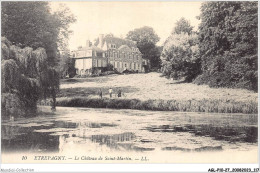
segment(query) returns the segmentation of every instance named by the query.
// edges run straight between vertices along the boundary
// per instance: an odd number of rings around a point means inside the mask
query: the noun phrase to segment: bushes
[[[100,108],[128,109],[148,110],[161,111],[172,111],[193,112],[197,112],[232,113],[243,113],[248,114],[253,113],[257,113],[258,109],[257,106],[257,102],[238,102],[230,100],[214,100],[204,99],[199,101],[197,100],[183,100],[185,101],[177,100],[167,100],[169,101],[161,100],[153,100],[141,101],[137,99],[100,99],[81,97],[75,98],[61,98],[57,100],[57,106],[74,107]]]

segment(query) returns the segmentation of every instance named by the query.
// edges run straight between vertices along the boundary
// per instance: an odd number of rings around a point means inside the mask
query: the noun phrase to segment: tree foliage
[[[143,26],[145,27],[135,29],[134,31],[129,31],[127,35],[127,39],[129,39],[137,42],[138,46],[139,44],[143,44],[150,43],[155,44],[159,41],[159,37],[158,36],[153,29],[153,28],[147,26]]]
[[[2,20],[1,24],[2,28],[2,32],[1,35],[5,37],[10,41],[16,45],[18,45],[23,48],[27,46],[31,47],[34,49],[41,47],[45,49],[47,54],[47,61],[49,66],[53,66],[57,65],[57,58],[58,46],[63,47],[65,42],[64,43],[64,39],[67,39],[70,32],[69,29],[69,24],[76,22],[74,17],[66,6],[61,6],[58,11],[51,13],[51,10],[47,2],[42,1],[24,2],[7,1],[1,3],[1,10]]]
[[[258,6],[257,2],[240,2],[204,2],[201,8],[201,23],[199,27],[199,45],[200,55],[202,59],[202,74],[196,80],[197,83],[205,83],[215,87],[240,87],[250,89],[257,90],[257,45],[258,37],[257,33],[258,25]]]
[[[39,98],[45,98],[50,96],[55,99],[57,91],[59,88],[59,82],[58,73],[52,68],[47,65],[47,55],[45,49],[41,48],[34,50],[30,47],[26,47],[22,49],[19,47],[11,44],[6,38],[2,38],[1,47],[2,51],[1,68],[2,81],[1,79],[2,104],[1,108],[3,116],[25,116],[31,113],[35,113],[37,106],[37,102]],[[9,52],[8,54],[5,52]]]
[[[172,32],[172,34],[179,34],[183,33],[192,34],[192,31],[194,27],[190,25],[190,22],[184,18],[183,17],[176,22],[176,26],[174,28]]]
[[[59,72],[60,78],[64,78],[68,76],[71,78],[75,76],[76,74],[75,63],[75,59],[71,58],[69,52],[67,51],[60,53],[60,59],[58,68]]]
[[[181,32],[180,34],[175,34],[177,33],[172,34],[166,41],[164,44],[163,50],[161,55],[162,67],[162,73],[168,77],[175,79],[180,79],[184,78],[185,80],[190,82],[191,81],[197,76],[200,71],[200,59],[198,58],[198,54],[197,35],[192,34],[188,36],[188,33]]]
[[[143,58],[148,59],[150,60],[151,66],[152,67],[157,67],[157,69],[160,65],[160,48],[156,46],[156,44],[159,40],[160,39],[153,29],[153,28],[147,26],[143,26],[145,27],[134,29],[136,30],[130,31],[129,31],[126,37],[127,39],[138,42],[137,43],[137,46],[142,54],[143,54]]]
[[[1,80],[2,90],[2,116],[25,116],[36,111],[37,101],[41,98],[45,99],[50,96],[53,100],[53,105],[55,108],[56,94],[59,89],[59,75],[56,70],[59,60],[59,49],[65,49],[67,45],[65,44],[70,32],[68,26],[76,20],[65,5],[61,5],[58,11],[52,12],[47,2],[42,1],[28,2],[17,2],[7,1],[1,3],[2,27],[2,41],[1,50],[2,48],[1,64],[2,82]]]

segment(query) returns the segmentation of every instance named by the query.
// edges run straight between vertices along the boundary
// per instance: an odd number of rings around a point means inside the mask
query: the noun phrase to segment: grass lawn
[[[114,92],[113,99],[120,88],[123,94],[121,101],[126,100],[131,100],[135,99],[141,101],[137,105],[127,106],[127,108],[133,108],[142,109],[139,104],[146,102],[148,102],[150,106],[144,106],[148,109],[161,110],[169,110],[209,112],[230,112],[253,113],[257,113],[258,94],[248,90],[242,89],[218,88],[211,88],[205,85],[198,85],[190,83],[184,83],[167,79],[164,77],[160,77],[160,73],[151,72],[153,73],[147,73],[120,75],[114,75],[80,79],[79,78],[67,79],[61,80],[60,92],[57,100],[61,99],[63,100],[77,98],[92,100],[92,101],[98,99],[99,97],[98,93],[100,88],[102,90],[104,99],[109,98],[108,90],[111,86]],[[107,107],[105,103],[110,102],[106,100],[100,107]],[[87,104],[92,105],[89,101],[80,104],[83,106]],[[99,102],[96,104],[102,104],[98,101],[94,101],[94,103]],[[67,107],[70,103],[66,102]],[[110,107],[113,108],[113,107],[110,103]],[[114,100],[113,103],[117,103]],[[169,107],[167,108],[161,108],[163,107]]]
[[[108,96],[108,90],[111,86],[115,92],[120,88],[125,94],[125,98],[130,99],[134,99],[147,100],[151,99],[176,100],[190,100],[215,99],[241,101],[252,101],[257,102],[258,94],[248,90],[242,89],[216,88],[211,88],[205,85],[198,85],[190,83],[181,83],[177,81],[170,80],[163,77],[160,77],[160,73],[148,73],[144,74],[143,73],[139,74],[117,75],[97,77],[81,79],[66,79],[61,81],[61,89],[60,96],[66,96],[66,93],[72,96],[88,96],[91,98],[99,97],[97,95],[99,89],[101,88],[104,94]],[[66,82],[69,80],[73,80],[73,82]]]

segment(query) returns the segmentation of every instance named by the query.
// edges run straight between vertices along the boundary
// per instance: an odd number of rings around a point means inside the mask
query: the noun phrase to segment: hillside
[[[91,98],[99,98],[98,93],[99,89],[102,89],[104,97],[109,97],[108,93],[108,89],[112,86],[114,93],[120,88],[124,94],[123,98],[131,99],[150,100],[148,99],[178,100],[194,100],[210,99],[219,100],[250,101],[257,102],[258,94],[248,90],[242,89],[216,88],[211,88],[205,85],[198,85],[190,83],[184,83],[167,79],[163,77],[160,77],[160,73],[156,73],[152,72],[154,73],[139,74],[117,75],[105,76],[93,78],[77,79],[66,79],[61,81],[61,92],[59,95],[60,97],[65,96],[87,96]]]
[[[74,107],[106,108],[123,109],[153,110],[156,111],[171,111],[194,112],[234,113],[254,114],[258,112],[258,95],[252,91],[242,89],[220,88],[210,88],[205,85],[198,85],[190,83],[186,83],[171,80],[161,77],[159,73],[148,73],[146,74],[138,74],[116,75],[79,79],[80,78],[66,79],[62,80],[59,94],[57,96],[57,106]],[[113,88],[113,93],[112,98],[109,97],[109,88]],[[122,92],[122,97],[118,98],[117,94],[120,89]],[[103,96],[101,100],[99,94],[100,90],[102,90]]]

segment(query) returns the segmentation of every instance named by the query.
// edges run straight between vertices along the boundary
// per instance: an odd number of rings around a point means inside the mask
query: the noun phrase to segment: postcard
[[[153,1],[149,2],[143,1],[124,2],[118,1],[63,1],[1,1],[1,8],[1,129],[1,163],[6,164],[79,164],[83,163],[94,164],[206,164],[255,164],[259,163],[258,150],[258,5],[258,1]],[[256,167],[246,171],[259,172],[258,166]],[[228,167],[219,171],[235,171]],[[212,172],[217,171],[212,168],[206,171]]]

